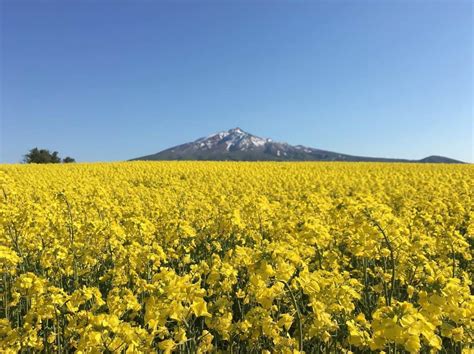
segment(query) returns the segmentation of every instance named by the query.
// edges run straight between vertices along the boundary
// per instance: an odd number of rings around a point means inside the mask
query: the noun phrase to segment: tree
[[[75,159],[68,156],[64,158],[63,158],[62,162],[65,163],[74,163],[75,161]]]
[[[51,152],[46,149],[39,149],[35,147],[28,152],[24,157],[24,162],[27,163],[60,163],[61,159],[59,156],[57,151]],[[75,162],[74,158],[68,157],[62,160],[65,163]]]

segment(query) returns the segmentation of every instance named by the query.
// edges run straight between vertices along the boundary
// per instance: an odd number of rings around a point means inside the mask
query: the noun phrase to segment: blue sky
[[[123,160],[148,154],[216,132],[238,126],[253,134],[291,143],[358,155],[410,158],[421,158],[434,153],[473,162],[472,59],[472,6],[470,1],[188,1],[43,1],[1,0],[1,107],[0,162],[18,162],[29,149],[36,146],[58,151],[82,161]]]

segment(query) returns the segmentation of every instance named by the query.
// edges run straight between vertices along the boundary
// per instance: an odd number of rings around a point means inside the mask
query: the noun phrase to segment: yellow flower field
[[[54,165],[0,165],[0,353],[32,352],[125,353],[160,352],[298,353],[348,352],[469,352],[474,339],[473,253],[474,245],[474,166],[468,165],[345,163],[150,162]]]

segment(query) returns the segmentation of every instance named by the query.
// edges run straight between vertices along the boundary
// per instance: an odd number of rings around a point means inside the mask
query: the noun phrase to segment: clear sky
[[[473,162],[473,78],[472,63],[473,16],[471,1],[183,1],[119,0],[43,1],[1,0],[1,111],[0,162],[18,162],[29,149],[36,146],[59,151],[61,156],[70,155],[80,161],[124,160],[148,154],[216,132],[238,126],[253,134],[286,142],[357,155],[409,158],[419,158],[436,154]]]

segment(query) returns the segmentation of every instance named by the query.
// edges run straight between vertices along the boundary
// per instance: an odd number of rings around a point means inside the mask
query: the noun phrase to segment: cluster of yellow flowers
[[[365,352],[468,352],[474,340],[473,252],[474,246],[474,169],[472,165],[446,165],[347,163],[144,162],[56,165],[0,165],[0,352],[7,353],[40,351],[51,352],[198,352],[262,353]]]

